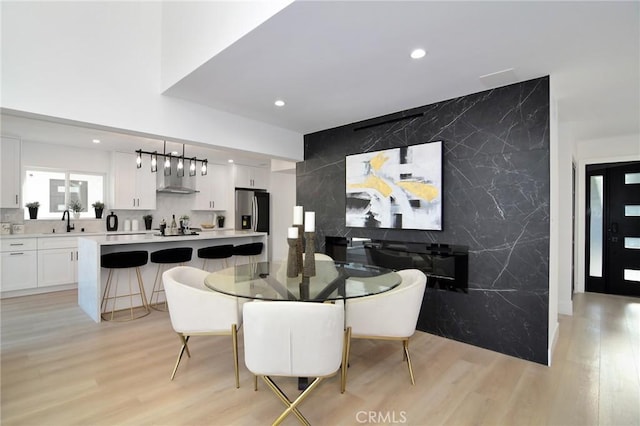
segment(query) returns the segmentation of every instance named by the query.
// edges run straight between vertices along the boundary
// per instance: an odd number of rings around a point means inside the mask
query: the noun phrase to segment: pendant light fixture
[[[136,168],[142,168],[142,154],[149,154],[151,159],[151,172],[157,172],[158,158],[159,156],[164,158],[164,175],[167,176],[171,175],[172,158],[177,158],[176,172],[177,176],[182,177],[184,176],[185,161],[189,159],[189,176],[196,176],[196,171],[197,163],[201,161],[201,173],[203,176],[207,174],[208,164],[208,159],[199,159],[195,157],[186,157],[185,152],[185,144],[183,144],[182,156],[176,156],[166,152],[166,141],[164,141],[163,153],[161,154],[156,151],[151,152],[142,150],[136,150]]]

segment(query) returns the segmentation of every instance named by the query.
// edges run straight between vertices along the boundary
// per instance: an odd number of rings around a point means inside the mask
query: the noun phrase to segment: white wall
[[[293,2],[293,0],[271,0],[269,1],[248,1],[234,2],[228,1],[162,2],[162,91],[167,89],[278,12]]]
[[[296,204],[296,174],[291,172],[282,173],[278,172],[272,172],[270,177],[271,197],[271,212],[272,216],[271,221],[270,246],[270,252],[273,260],[283,260],[287,258],[288,246],[286,239],[288,227],[292,226],[293,218],[293,208]]]
[[[3,108],[116,128],[126,131],[140,132],[172,140],[203,143],[222,148],[253,152],[296,161],[303,160],[303,138],[301,134],[216,110],[194,103],[161,95],[161,38],[162,2],[123,2],[98,1],[90,2],[0,2],[2,41],[1,104]]]
[[[586,208],[586,180],[585,173],[586,165],[591,164],[630,161],[640,161],[640,133],[602,139],[577,141],[575,148],[578,180],[576,216],[577,220],[576,241],[576,292],[585,292],[585,251],[586,241],[585,230]]]

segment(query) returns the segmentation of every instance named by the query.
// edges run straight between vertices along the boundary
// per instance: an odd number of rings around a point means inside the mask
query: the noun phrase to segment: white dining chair
[[[415,269],[409,269],[396,272],[401,276],[402,280],[398,287],[380,294],[358,298],[347,299],[345,305],[345,320],[347,337],[346,342],[346,359],[348,363],[351,339],[368,339],[401,340],[403,344],[403,356],[407,363],[412,385],[415,382],[409,352],[409,339],[415,332],[426,285],[426,276],[422,271]],[[341,382],[343,393],[346,389],[347,369],[342,370],[343,376]]]
[[[236,389],[239,385],[238,350],[237,333],[242,324],[241,308],[236,297],[229,296],[207,289],[204,285],[204,281],[209,272],[187,266],[179,266],[163,272],[163,281],[172,327],[178,335],[182,343],[171,377],[173,381],[184,352],[190,357],[188,343],[190,336],[201,335],[230,335],[232,339]]]
[[[254,375],[261,376],[268,386],[287,406],[286,410],[275,420],[274,425],[280,424],[291,412],[304,424],[310,424],[297,407],[320,383],[323,378],[334,375],[345,361],[344,311],[342,307],[331,304],[284,301],[246,303],[243,308],[245,365]],[[273,376],[288,377],[311,377],[315,378],[301,394],[293,401],[278,387],[272,378]]]

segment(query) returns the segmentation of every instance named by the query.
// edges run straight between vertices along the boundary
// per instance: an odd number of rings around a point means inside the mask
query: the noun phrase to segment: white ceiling
[[[165,93],[306,134],[390,113],[489,89],[478,77],[512,68],[512,72],[493,83],[492,88],[551,74],[553,95],[558,102],[560,122],[571,123],[576,139],[593,138],[640,132],[640,2],[471,2],[389,1],[367,2],[297,1],[200,67]],[[428,50],[427,56],[417,61],[409,58],[410,51],[418,46]],[[279,97],[287,102],[285,108],[277,108],[272,104]]]
[[[558,103],[559,120],[570,127],[574,140],[592,139],[640,132],[640,2],[480,2],[378,1],[320,2],[296,1],[170,88],[165,94],[189,100],[305,134],[550,74],[553,94]],[[111,129],[88,129],[83,125],[28,119],[2,111],[2,131],[4,135],[18,135],[26,140],[85,146],[89,138],[99,138],[103,143],[92,148],[112,150],[162,150],[162,141],[151,135],[125,135]],[[245,154],[217,151],[189,145],[186,153],[222,163],[231,156],[242,164],[266,165],[269,159]],[[418,46],[429,52],[420,60],[409,59],[409,52]],[[513,70],[484,80],[481,76],[509,69]],[[277,97],[288,103],[282,109],[272,105]],[[168,150],[181,150],[181,144],[168,144]]]

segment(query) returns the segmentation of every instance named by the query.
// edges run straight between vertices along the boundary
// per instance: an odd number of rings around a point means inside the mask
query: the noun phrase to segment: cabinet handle
[[[133,207],[135,207],[135,198],[133,198]]]
[[[20,246],[24,245],[24,243],[10,243],[10,246]]]
[[[214,208],[215,206],[215,201],[211,201],[211,207]]]
[[[78,261],[79,257],[78,253],[80,252],[76,251],[75,254],[76,252],[76,261]]]
[[[17,255],[22,255],[25,253],[21,252],[13,252],[9,254],[12,256]]]
[[[73,252],[70,252],[70,260],[73,261]]]
[[[18,201],[18,194],[16,194],[15,197],[16,201],[16,205],[19,204]]]

